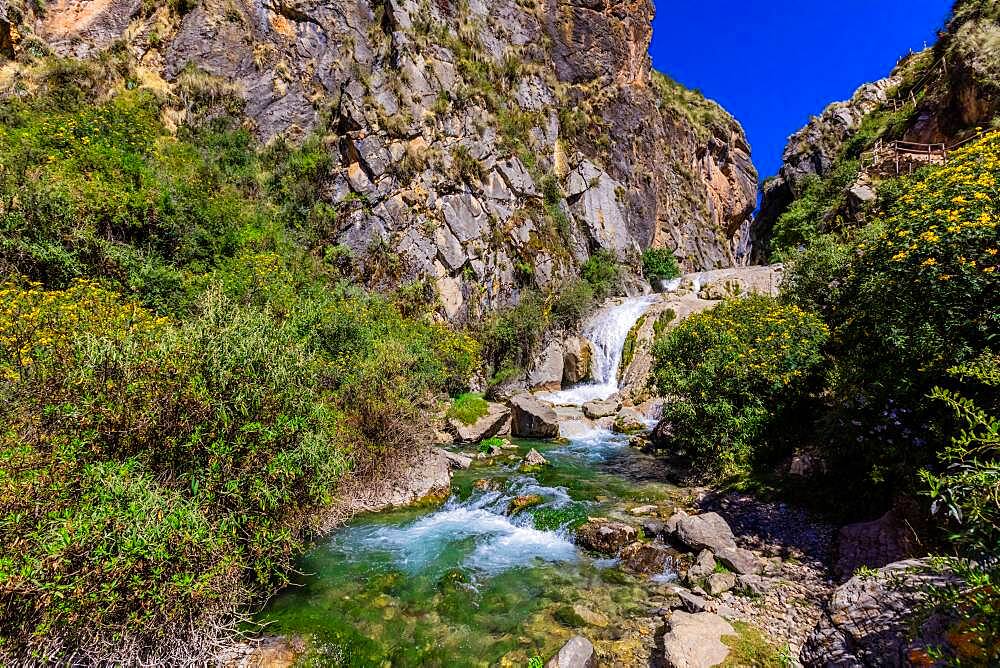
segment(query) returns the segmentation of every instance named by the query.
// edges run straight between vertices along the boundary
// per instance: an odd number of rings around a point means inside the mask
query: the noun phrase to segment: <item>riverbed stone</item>
[[[449,429],[455,435],[455,443],[477,443],[502,433],[505,426],[511,415],[511,410],[504,405],[490,402],[487,408],[487,413],[471,425],[467,425],[459,420],[453,418],[448,421]]]
[[[516,497],[510,501],[508,508],[509,514],[514,514],[526,508],[538,505],[544,502],[544,498],[536,494],[524,495]]]
[[[594,400],[584,403],[583,407],[583,411],[586,416],[591,419],[599,419],[616,415],[621,408],[622,404],[616,397],[602,400]]]
[[[606,628],[610,623],[608,617],[598,612],[592,610],[581,604],[575,604],[571,606],[565,606],[556,611],[555,616],[561,622],[571,627],[578,628],[578,627],[587,626],[599,628]]]
[[[645,416],[638,411],[632,408],[623,408],[616,415],[613,427],[613,432],[624,434],[631,434],[642,433],[648,430],[645,420]]]
[[[559,430],[558,417],[554,409],[549,405],[527,394],[522,394],[514,397],[510,400],[512,411],[512,420],[511,431],[513,436],[524,438],[554,438],[558,436]]]
[[[638,533],[635,527],[621,522],[598,519],[592,519],[577,530],[577,543],[586,549],[603,554],[612,556],[617,555],[622,548],[636,540]]]
[[[657,514],[658,506],[649,504],[651,505],[643,505],[632,508],[628,511],[630,515],[637,516],[644,516]]]
[[[678,518],[676,535],[679,540],[693,550],[711,549],[716,555],[722,550],[728,548],[736,548],[735,538],[727,522],[718,513],[711,512],[697,515]]]
[[[729,655],[730,650],[722,641],[723,636],[736,636],[736,630],[725,620],[716,614],[705,612],[692,614],[681,611],[674,611],[668,620],[669,630],[663,637],[664,658],[666,665],[675,668],[708,668],[721,664]]]
[[[589,640],[581,636],[574,636],[560,649],[558,653],[545,664],[545,668],[598,668],[594,646]]]

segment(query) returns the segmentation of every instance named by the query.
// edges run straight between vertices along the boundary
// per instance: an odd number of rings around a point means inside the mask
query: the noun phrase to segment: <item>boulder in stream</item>
[[[592,519],[577,530],[577,543],[586,549],[606,555],[614,556],[626,545],[635,541],[638,535],[636,528],[622,522],[612,521],[601,519]]]
[[[763,565],[756,555],[748,550],[736,547],[732,548],[727,547],[715,553],[716,559],[722,563],[728,568],[735,573],[743,575],[759,575],[763,570]]]
[[[519,469],[524,472],[536,470],[550,463],[535,449],[533,447],[525,456],[522,461]]]
[[[626,569],[638,574],[652,575],[661,574],[665,572],[672,559],[672,555],[669,549],[660,544],[635,542],[628,545],[621,550],[620,556],[622,564]]]
[[[511,398],[512,416],[511,432],[513,436],[524,438],[556,438],[559,433],[559,421],[555,410],[549,405],[528,394],[522,394]]]
[[[648,431],[645,416],[637,410],[630,408],[624,408],[617,413],[613,426],[613,432],[630,435],[641,433]]]
[[[696,582],[708,577],[715,572],[716,565],[716,561],[711,551],[707,549],[703,549],[697,556],[694,563],[688,570],[687,576],[690,582]]]

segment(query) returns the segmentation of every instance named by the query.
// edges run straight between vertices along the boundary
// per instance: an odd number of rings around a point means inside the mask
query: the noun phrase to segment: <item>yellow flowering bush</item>
[[[746,468],[763,449],[768,430],[807,392],[822,361],[821,350],[828,337],[828,329],[816,315],[766,296],[752,296],[747,298],[729,301],[706,312],[689,317],[656,343],[653,351],[655,362],[655,382],[660,393],[668,398],[662,417],[671,425],[671,447],[685,451],[699,467],[711,473],[736,473]]]

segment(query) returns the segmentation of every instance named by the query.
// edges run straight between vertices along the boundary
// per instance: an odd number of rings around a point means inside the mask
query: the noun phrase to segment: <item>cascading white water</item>
[[[595,399],[606,399],[619,391],[618,373],[626,340],[631,329],[645,312],[658,300],[656,294],[630,299],[602,308],[585,323],[581,334],[592,344],[593,357],[592,368],[593,381],[567,390],[541,395],[540,398],[559,405],[579,405]]]

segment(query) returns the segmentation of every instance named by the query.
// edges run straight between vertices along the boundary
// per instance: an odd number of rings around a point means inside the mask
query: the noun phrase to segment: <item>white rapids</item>
[[[557,405],[579,406],[591,400],[609,398],[619,390],[618,375],[624,347],[630,330],[649,308],[660,298],[656,294],[633,298],[602,308],[585,323],[582,334],[592,345],[593,354],[592,367],[593,381],[566,390],[538,395],[539,398]]]

